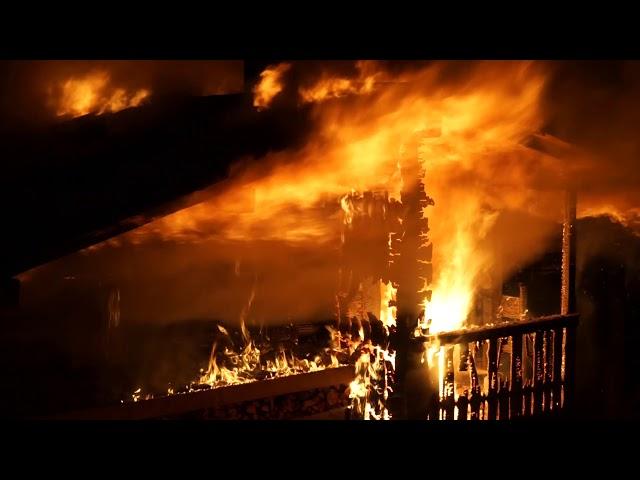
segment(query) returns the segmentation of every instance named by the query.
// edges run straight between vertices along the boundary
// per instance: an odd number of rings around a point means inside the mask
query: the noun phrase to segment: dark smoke
[[[548,132],[582,149],[586,154],[586,158],[571,159],[572,181],[579,191],[579,208],[600,205],[610,205],[624,212],[640,207],[640,138],[637,133],[640,129],[640,61],[608,61],[604,62],[554,62],[545,100]],[[631,213],[632,221],[637,214]]]

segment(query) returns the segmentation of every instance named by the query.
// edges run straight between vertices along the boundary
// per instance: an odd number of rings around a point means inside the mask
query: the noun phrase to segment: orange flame
[[[283,63],[276,66],[270,67],[264,70],[260,75],[260,80],[253,90],[254,96],[254,100],[253,105],[259,110],[266,109],[277,95],[283,90],[282,77],[286,71],[288,71],[291,65],[286,63]]]
[[[578,216],[581,218],[586,217],[606,216],[618,223],[632,229],[636,235],[640,235],[640,208],[630,208],[624,209],[605,203],[606,204],[591,205],[580,208]]]
[[[395,82],[343,101],[315,103],[316,134],[303,149],[267,155],[261,165],[269,165],[267,175],[249,168],[235,178],[224,192],[213,200],[176,213],[131,234],[131,238],[143,239],[150,235],[173,239],[220,239],[250,242],[257,238],[293,242],[333,242],[341,234],[340,211],[345,210],[349,222],[349,205],[344,197],[349,191],[386,190],[391,198],[399,199],[403,184],[399,169],[405,142],[416,132],[431,132],[420,147],[420,158],[426,173],[424,180],[427,192],[437,202],[424,213],[429,219],[429,237],[433,244],[433,285],[424,286],[434,292],[426,308],[433,332],[457,328],[464,324],[482,279],[495,268],[498,252],[486,246],[487,236],[495,224],[498,210],[509,208],[539,214],[552,215],[548,205],[559,205],[556,201],[545,203],[536,184],[540,179],[557,174],[557,163],[544,160],[541,154],[520,145],[524,139],[538,130],[542,122],[540,99],[546,76],[533,62],[483,62],[474,65],[464,82],[442,82],[446,65],[434,65],[402,75]],[[261,84],[273,85],[274,73],[286,67],[266,71]],[[531,232],[532,239],[544,239],[543,232]],[[537,254],[533,249],[523,249],[521,255]]]
[[[54,100],[57,115],[75,117],[93,113],[100,115],[106,112],[116,112],[128,108],[138,106],[149,97],[151,92],[145,88],[130,92],[123,88],[110,86],[110,75],[104,71],[94,71],[83,77],[73,77],[68,79],[59,86],[59,97]]]
[[[359,71],[358,79],[327,77],[323,78],[312,86],[305,88],[303,87],[298,90],[303,103],[318,102],[333,98],[337,98],[349,95],[361,95],[373,92],[377,80],[382,76],[383,72],[379,71],[375,71],[375,63],[371,62],[358,62],[357,67]]]

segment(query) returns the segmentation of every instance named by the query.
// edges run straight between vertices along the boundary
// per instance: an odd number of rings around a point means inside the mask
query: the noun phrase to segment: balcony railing
[[[571,410],[574,394],[576,329],[578,321],[578,314],[543,317],[524,321],[516,321],[473,329],[448,332],[428,337],[428,347],[442,357],[435,363],[439,381],[439,395],[430,408],[429,419],[462,420],[498,420],[537,416],[558,416]]]

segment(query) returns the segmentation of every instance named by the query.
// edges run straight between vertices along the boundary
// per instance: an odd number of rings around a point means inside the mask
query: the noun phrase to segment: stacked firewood
[[[332,387],[321,388],[305,391],[222,406],[194,412],[188,415],[189,418],[215,420],[267,420],[304,418],[340,408],[346,408],[349,404],[349,398],[346,384]]]

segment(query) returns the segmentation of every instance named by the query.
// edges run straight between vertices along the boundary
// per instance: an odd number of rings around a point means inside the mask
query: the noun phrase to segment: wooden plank
[[[179,394],[148,400],[101,408],[97,408],[57,415],[54,419],[73,420],[132,420],[155,419],[178,415],[189,412],[231,404],[336,385],[349,384],[354,378],[354,371],[352,366],[343,366],[307,373],[293,375],[272,379],[184,394]]]

